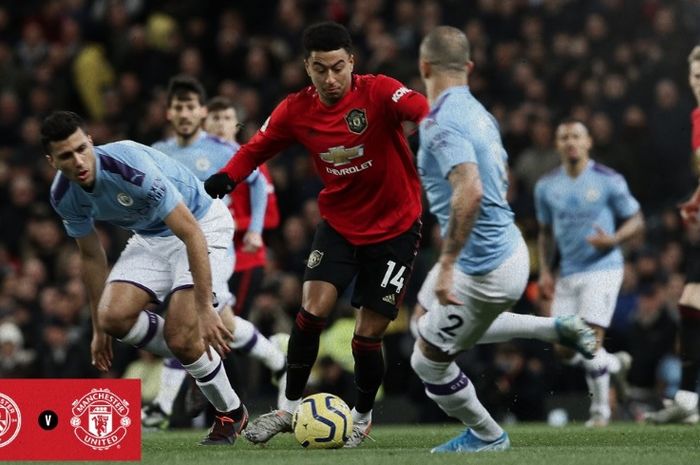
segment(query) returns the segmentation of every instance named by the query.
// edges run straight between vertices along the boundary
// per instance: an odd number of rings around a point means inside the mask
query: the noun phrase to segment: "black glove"
[[[233,190],[236,185],[234,181],[230,179],[226,173],[215,173],[204,182],[204,186],[207,193],[213,198],[222,198]]]

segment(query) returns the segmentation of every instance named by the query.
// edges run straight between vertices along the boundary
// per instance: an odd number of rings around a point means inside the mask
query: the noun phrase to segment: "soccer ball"
[[[350,410],[346,403],[335,395],[327,393],[318,393],[304,398],[294,414],[292,420],[292,425],[296,439],[304,448],[319,449],[339,448],[344,445],[352,431],[353,422]]]

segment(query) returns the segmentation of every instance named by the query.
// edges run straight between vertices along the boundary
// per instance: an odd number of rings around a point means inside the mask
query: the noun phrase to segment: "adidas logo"
[[[395,305],[396,303],[396,298],[394,294],[389,294],[382,299],[383,301],[388,303],[392,305]]]

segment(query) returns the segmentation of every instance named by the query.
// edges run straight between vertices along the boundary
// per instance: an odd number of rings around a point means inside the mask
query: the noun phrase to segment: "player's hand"
[[[204,182],[204,186],[207,193],[213,198],[222,198],[229,193],[235,188],[236,184],[226,173],[215,173]]]
[[[445,306],[450,305],[463,305],[463,302],[458,299],[454,294],[452,290],[453,282],[454,264],[441,263],[436,282],[435,293],[441,305]]]
[[[229,344],[233,339],[233,334],[226,328],[217,312],[212,309],[210,311],[199,314],[200,333],[204,342],[206,352],[209,360],[212,360],[211,351],[212,346],[220,355],[224,359],[231,350]]]
[[[550,272],[541,272],[538,281],[538,286],[542,300],[548,301],[552,299],[554,295],[554,280]]]
[[[617,240],[614,235],[607,234],[599,225],[594,225],[595,234],[587,237],[586,239],[588,243],[598,250],[602,251],[610,249],[618,245]]]
[[[107,372],[111,367],[113,356],[112,341],[112,337],[108,335],[103,331],[98,329],[93,329],[93,335],[91,343],[91,351],[92,365],[96,367],[99,371]]]
[[[251,253],[257,252],[263,245],[263,239],[261,234],[256,232],[251,231],[247,231],[243,238],[243,245],[242,249],[244,252]]]

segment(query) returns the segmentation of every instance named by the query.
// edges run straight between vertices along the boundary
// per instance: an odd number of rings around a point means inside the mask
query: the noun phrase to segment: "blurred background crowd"
[[[89,312],[76,249],[49,205],[49,188],[54,172],[44,160],[39,137],[40,121],[53,109],[71,109],[85,116],[95,144],[128,138],[148,145],[169,135],[165,114],[165,87],[170,77],[181,72],[199,78],[211,96],[223,95],[235,100],[243,127],[239,141],[250,139],[280,98],[309,84],[302,64],[301,34],[305,26],[319,20],[335,20],[349,27],[356,45],[356,72],[389,74],[414,89],[423,90],[417,71],[417,48],[423,34],[442,23],[462,28],[470,39],[475,67],[469,87],[498,119],[510,158],[511,176],[510,202],[531,249],[532,285],[514,311],[543,314],[548,310],[537,296],[536,225],[532,197],[535,180],[560,163],[553,146],[553,131],[559,119],[572,115],[588,123],[594,140],[593,158],[624,174],[648,221],[646,234],[627,247],[624,284],[606,345],[610,351],[627,349],[635,359],[628,377],[639,405],[617,411],[619,416],[632,417],[674,390],[680,376],[675,351],[678,299],[684,280],[685,250],[700,241],[700,231],[682,225],[675,206],[695,188],[697,176],[690,155],[690,113],[695,103],[687,84],[687,54],[700,40],[700,0],[239,0],[228,2],[208,0],[0,0],[0,377],[104,377],[91,368]],[[322,187],[305,152],[296,147],[268,162],[276,188],[282,221],[278,229],[266,232],[268,259],[265,281],[247,316],[266,334],[289,331],[301,298],[301,279],[313,231],[320,218],[315,198]],[[496,417],[538,421],[570,395],[580,397],[586,390],[583,377],[555,363],[549,344],[517,340],[509,344],[478,347],[459,360]],[[384,409],[403,412],[401,419],[439,420],[408,363],[413,341],[407,326],[418,287],[439,252],[440,236],[434,220],[425,214],[422,245],[403,310],[384,341],[387,364],[383,403],[411,402],[415,409]],[[352,396],[350,343],[353,309],[341,304],[324,339],[314,388]],[[111,375],[144,377],[144,400],[156,395],[159,361],[119,344]],[[236,383],[245,396],[272,405],[273,389],[264,370],[253,365],[237,370]],[[102,225],[98,227],[112,263],[128,237],[124,231]]]

